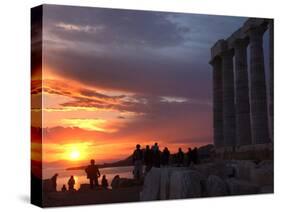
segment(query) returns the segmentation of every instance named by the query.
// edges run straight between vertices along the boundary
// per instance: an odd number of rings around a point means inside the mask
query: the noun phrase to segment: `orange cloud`
[[[62,119],[61,122],[64,125],[71,127],[78,127],[82,129],[89,130],[105,132],[109,132],[108,133],[117,131],[118,130],[113,128],[111,129],[110,129],[106,127],[107,123],[107,120],[99,119]]]

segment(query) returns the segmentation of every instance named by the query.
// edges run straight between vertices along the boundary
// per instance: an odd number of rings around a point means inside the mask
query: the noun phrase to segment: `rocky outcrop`
[[[154,200],[163,199],[161,200],[170,199],[175,199],[197,197],[201,197],[201,186],[200,182],[202,178],[199,172],[192,170],[188,170],[185,168],[179,168],[173,167],[175,168],[152,168],[150,172],[146,175],[142,191],[139,198],[143,201],[150,200]]]
[[[273,185],[267,185],[269,186],[264,186],[260,188],[259,193],[264,194],[271,193],[275,192],[274,191]]]
[[[160,198],[161,200],[165,200],[169,198],[170,192],[169,188],[170,186],[170,178],[172,171],[172,169],[166,168],[165,168],[161,171],[160,178]]]
[[[79,190],[80,191],[87,191],[91,190],[90,185],[91,184],[81,184]],[[96,188],[95,188],[96,190],[98,189]]]
[[[46,192],[56,192],[56,188],[55,190],[53,183],[51,179],[46,179],[44,180],[43,181],[43,191]]]
[[[273,185],[274,173],[273,167],[273,163],[269,161],[264,161],[260,163],[256,168],[251,170],[251,182],[255,183],[256,184],[261,187]]]
[[[213,175],[219,176],[220,178],[225,179],[231,177],[233,177],[235,174],[235,168],[232,163],[229,163],[225,161],[221,161],[217,162],[209,163],[197,165],[192,169],[199,171],[205,178],[208,178],[208,176]]]
[[[191,167],[174,167],[152,168],[150,172],[145,176],[143,188],[140,194],[140,200],[144,201],[151,200],[156,200],[179,199],[185,198],[218,196],[231,195],[256,194],[259,193],[273,193],[273,165],[271,161],[264,161],[258,164],[251,161],[219,161],[221,162],[196,165]]]
[[[187,170],[185,171],[176,171],[171,174],[170,181],[170,192],[169,199],[176,199],[189,198],[200,197],[201,195],[201,181],[202,179],[200,173],[196,171],[192,170]]]
[[[152,168],[147,174],[145,178],[142,192],[140,194],[140,200],[144,201],[153,200],[157,200],[159,199],[160,189],[161,170],[160,168],[159,168]]]
[[[234,178],[230,178],[232,179],[227,179],[226,181],[230,195],[240,195],[251,194],[255,194],[259,193],[259,187],[256,185],[250,182],[243,180],[236,179]]]
[[[251,174],[254,169],[256,169],[256,165],[257,166],[253,161],[247,161],[241,160],[243,161],[235,161],[237,162],[233,165],[235,169],[236,177],[243,180],[251,181]]]
[[[117,174],[113,179],[111,183],[111,184],[112,189],[122,188],[126,188],[131,187],[137,185],[139,185],[141,182],[134,179],[124,178],[120,178],[119,174],[118,176]]]
[[[216,196],[223,196],[228,194],[227,184],[219,177],[215,175],[210,175],[207,180],[206,184],[207,196],[215,197]]]

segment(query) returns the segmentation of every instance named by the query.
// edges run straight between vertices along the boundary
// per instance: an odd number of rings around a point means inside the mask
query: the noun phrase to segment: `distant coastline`
[[[131,166],[133,165],[132,158],[132,156],[131,156],[127,157],[127,158],[116,162],[110,163],[98,164],[97,166],[100,168],[118,167]],[[87,167],[85,166],[81,166],[77,167],[71,167],[66,169],[67,171],[76,170],[83,170]]]
[[[110,163],[98,164],[97,166],[100,168],[119,167],[130,166],[134,165],[133,164],[132,155],[124,159],[116,162]],[[198,148],[198,154],[199,154],[201,158],[208,157],[209,157],[210,151],[214,146],[212,144],[208,144],[203,146],[202,146]],[[67,171],[76,170],[83,170],[87,167],[85,166],[81,166],[77,167],[71,167],[66,169]],[[176,154],[171,154],[171,157],[172,159],[175,155]]]

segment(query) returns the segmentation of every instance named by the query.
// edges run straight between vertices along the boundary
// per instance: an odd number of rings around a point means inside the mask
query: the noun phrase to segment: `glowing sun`
[[[80,153],[80,152],[76,150],[72,150],[74,151],[71,151],[69,156],[71,160],[78,160],[79,159],[81,154]]]
[[[63,152],[62,154],[62,158],[63,160],[74,161],[81,161],[86,159],[89,153],[89,144],[88,142],[84,142],[78,143],[74,142],[76,143],[71,143],[62,145],[61,147]]]

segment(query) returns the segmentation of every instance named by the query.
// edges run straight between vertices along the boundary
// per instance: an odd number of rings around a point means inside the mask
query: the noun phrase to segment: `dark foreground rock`
[[[146,175],[142,192],[140,194],[140,200],[145,201],[163,199],[161,200],[172,199],[177,199],[197,197],[201,197],[201,183],[202,177],[200,173],[196,171],[183,168],[172,167],[170,168],[152,168],[150,172]]]
[[[200,197],[209,197],[231,195],[261,194],[264,193],[273,193],[273,165],[272,161],[263,161],[258,163],[253,161],[222,161],[192,166],[188,168],[184,167],[179,168],[177,167],[152,168],[145,178],[143,188],[140,194],[140,200],[144,201],[153,200],[159,200],[176,199]]]
[[[127,178],[120,178],[119,174],[118,176],[117,174],[113,179],[111,183],[111,185],[112,189],[125,188],[127,188],[135,186],[141,186],[143,182],[143,179],[139,180]]]
[[[134,202],[139,201],[139,195],[141,187],[136,186],[129,188],[122,188],[113,190],[111,189],[92,190],[71,192],[49,192],[44,195],[43,204],[44,207],[49,207],[68,206],[77,205],[98,204],[115,203],[130,202]]]
[[[207,196],[213,197],[218,196],[223,196],[228,194],[228,190],[227,185],[221,178],[215,175],[210,175],[207,180],[206,184]]]
[[[166,198],[171,199],[178,199],[189,198],[200,197],[202,192],[201,191],[201,185],[202,177],[201,177],[199,172],[192,170],[188,170],[184,171],[177,171],[172,173],[170,179],[170,193],[169,197]]]
[[[242,195],[251,194],[255,194],[259,193],[259,187],[257,185],[247,181],[235,179],[233,178],[231,179],[227,179],[226,182],[227,183],[230,194],[231,195]]]

